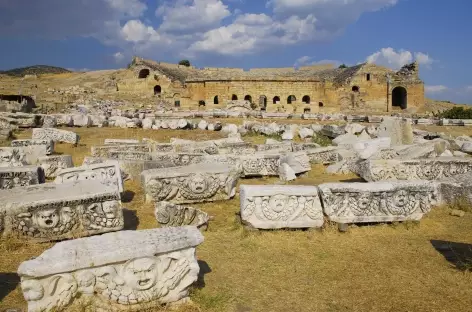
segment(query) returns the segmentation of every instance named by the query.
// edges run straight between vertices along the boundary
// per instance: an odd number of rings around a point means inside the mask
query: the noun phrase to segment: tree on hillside
[[[348,67],[346,66],[348,65],[345,65],[344,63],[340,65],[339,68],[343,69]]]
[[[190,67],[191,65],[189,60],[181,60],[179,63],[179,65],[181,65],[185,66]]]

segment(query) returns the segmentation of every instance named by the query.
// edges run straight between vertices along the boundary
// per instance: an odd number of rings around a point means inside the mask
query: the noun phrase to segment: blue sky
[[[255,67],[286,67],[328,62],[354,64],[367,61],[395,68],[416,59],[420,64],[420,74],[426,85],[427,97],[472,104],[472,78],[467,69],[471,67],[472,42],[470,38],[472,23],[469,13],[472,9],[472,1],[466,0],[213,0],[0,0],[0,70],[37,64],[45,64],[80,70],[92,70],[124,67],[136,55],[161,61],[176,62],[186,57],[197,67],[217,66],[250,68]]]

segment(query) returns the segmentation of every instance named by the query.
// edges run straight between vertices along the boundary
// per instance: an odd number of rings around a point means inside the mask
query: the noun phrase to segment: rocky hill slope
[[[0,71],[0,74],[5,75],[17,77],[22,77],[25,75],[30,75],[53,74],[67,73],[71,72],[71,71],[64,68],[52,66],[44,65],[36,65],[32,66],[24,67],[20,68],[16,68],[5,71]]]

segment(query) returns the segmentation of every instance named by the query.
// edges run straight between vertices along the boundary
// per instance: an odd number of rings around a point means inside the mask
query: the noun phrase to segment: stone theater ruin
[[[373,64],[364,63],[345,68],[336,68],[331,64],[307,66],[296,68],[257,68],[246,71],[240,68],[201,68],[152,61],[134,57],[126,78],[117,82],[117,89],[124,92],[154,95],[182,110],[209,109],[257,110],[271,112],[302,113],[328,113],[344,111],[394,112],[424,105],[424,83],[419,77],[419,67],[417,62],[403,66],[398,72]]]

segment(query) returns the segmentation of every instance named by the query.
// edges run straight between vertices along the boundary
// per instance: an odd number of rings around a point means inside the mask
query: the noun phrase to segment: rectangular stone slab
[[[382,181],[405,180],[438,180],[460,174],[463,174],[472,171],[472,159],[468,159],[452,157],[440,157],[442,158],[405,160],[398,159],[378,160],[367,160],[359,165],[359,175],[367,181]]]
[[[118,161],[114,160],[110,160],[102,163],[69,168],[60,170],[57,174],[54,182],[57,184],[70,183],[76,181],[104,180],[108,180],[113,181],[120,192],[123,192],[123,181]]]
[[[11,142],[11,146],[14,147],[24,147],[31,146],[42,145],[46,146],[46,154],[49,155],[53,153],[54,151],[54,141],[45,139],[45,140],[25,139],[21,139],[23,140],[14,140]]]
[[[111,159],[120,160],[141,160],[148,161],[152,160],[152,156],[151,154],[147,152],[131,151],[117,151],[113,150],[115,151],[110,151],[104,156],[103,157]]]
[[[10,189],[16,187],[20,187],[39,184],[45,182],[45,178],[43,170],[37,166],[23,166],[21,167],[0,167],[0,189]]]
[[[241,154],[240,159],[242,164],[243,170],[243,174],[245,177],[252,176],[274,176],[278,175],[278,170],[280,163],[280,155],[257,153],[259,154],[251,154],[247,155],[245,154]]]
[[[53,155],[40,157],[39,156],[38,163],[43,169],[47,178],[54,178],[60,170],[73,167],[73,161],[71,155]]]
[[[436,183],[429,181],[404,181],[400,182],[347,183],[328,183],[319,185],[320,191],[325,213],[331,221],[342,223],[383,222],[415,220],[420,220],[424,214],[430,211],[433,204],[436,204],[438,198]]]
[[[235,189],[239,174],[235,169],[223,164],[213,164],[204,163],[179,167],[146,170],[142,172],[141,177],[142,184],[145,191],[146,201],[150,202],[167,201],[178,204],[183,203],[193,203],[220,200],[226,200],[232,198],[235,194]]]
[[[126,152],[143,152],[148,153],[150,152],[150,148],[148,144],[111,144],[107,145],[97,146],[92,146],[91,149],[91,156],[96,157],[106,157],[110,151],[111,152],[119,151]]]
[[[190,226],[135,231],[124,231],[68,241],[60,242],[37,257],[19,264],[18,274],[21,278],[21,287],[28,304],[28,312],[73,310],[86,304],[91,311],[117,311],[127,309],[138,311],[142,309],[158,308],[163,304],[179,301],[188,297],[190,286],[198,279],[199,267],[195,254],[195,248],[203,242],[203,237],[197,228]]]
[[[51,140],[55,142],[62,142],[74,144],[77,144],[79,140],[79,136],[75,133],[71,131],[63,130],[52,128],[34,128],[32,134],[32,139],[47,140]]]
[[[155,153],[151,154],[152,160],[160,162],[167,162],[172,164],[172,166],[185,166],[194,163],[200,163],[205,156],[204,154],[190,153],[179,153],[173,152],[171,153]]]
[[[310,159],[310,163],[313,164],[331,164],[340,161],[342,157],[340,155],[338,151],[338,148],[334,147],[321,147],[323,148],[305,149],[305,151]]]
[[[319,197],[317,188],[314,186],[289,186],[267,185],[240,185],[240,210],[243,223],[247,224],[255,228],[264,229],[297,228],[317,228],[322,226],[324,221],[321,202]]]
[[[140,143],[139,140],[133,139],[105,139],[104,144],[107,145],[115,145],[132,144],[138,144]]]
[[[58,240],[66,238],[91,235],[119,230],[123,229],[123,219],[120,196],[116,186],[99,181],[79,181],[74,183],[58,185],[51,183],[37,185],[0,191],[0,202],[2,202],[0,213],[3,217],[3,236],[17,233],[38,240]]]

